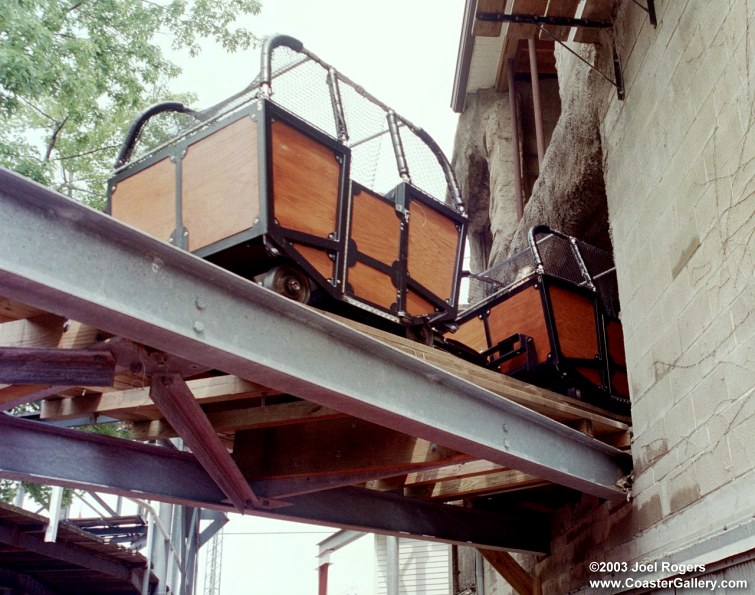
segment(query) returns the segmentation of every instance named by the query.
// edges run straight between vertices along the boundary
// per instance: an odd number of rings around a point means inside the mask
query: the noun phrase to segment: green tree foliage
[[[259,13],[259,0],[4,0],[0,17],[0,164],[91,204],[100,205],[104,198],[104,184],[127,126],[136,114],[150,104],[167,98],[166,84],[181,71],[164,56],[159,42],[169,40],[174,49],[188,48],[192,55],[199,53],[202,39],[214,39],[229,51],[245,49],[257,43],[251,32],[233,25],[239,16]]]

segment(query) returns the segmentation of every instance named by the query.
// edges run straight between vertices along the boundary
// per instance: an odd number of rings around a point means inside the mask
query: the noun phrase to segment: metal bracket
[[[623,78],[620,61],[615,46],[612,48],[614,69],[614,79],[612,79],[602,72],[596,67],[585,59],[564,43],[554,36],[546,29],[542,25],[538,24],[539,29],[542,31],[556,43],[560,45],[597,73],[617,89],[617,96],[619,100],[624,100],[625,96],[625,91]]]
[[[502,22],[535,25],[553,41],[559,44],[595,71],[602,77],[616,87],[618,99],[623,101],[625,93],[620,63],[615,47],[613,49],[614,79],[610,78],[550,33],[544,26],[549,25],[568,27],[609,29],[614,24],[610,21],[592,19],[519,14],[509,14],[489,12],[477,12],[476,17],[477,21],[492,22]],[[653,0],[648,0],[648,9],[639,5],[651,15],[651,23],[655,26],[655,13]]]
[[[601,20],[578,18],[546,16],[523,14],[508,14],[493,12],[477,12],[476,17],[477,21],[492,22],[503,22],[521,24],[529,24],[538,26],[549,25],[568,27],[597,28],[608,28],[612,27],[613,22]]]

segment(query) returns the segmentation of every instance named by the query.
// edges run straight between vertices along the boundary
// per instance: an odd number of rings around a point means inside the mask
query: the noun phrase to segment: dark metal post
[[[508,59],[508,76],[509,99],[511,115],[512,137],[512,151],[514,175],[514,189],[518,219],[522,219],[523,211],[522,183],[521,168],[520,141],[519,136],[519,121],[516,102],[516,89],[514,71],[514,63],[513,59]]]
[[[388,126],[397,164],[398,173],[402,180],[406,182],[411,182],[411,180],[404,150],[398,126],[396,115],[393,110],[388,110],[387,117]]]
[[[533,100],[533,105],[536,136],[539,171],[541,171],[543,158],[544,158],[545,146],[543,127],[542,109],[537,61],[536,44],[534,37],[529,37],[528,44],[531,77]]]
[[[347,126],[338,81],[338,75],[334,68],[328,68],[327,82],[330,94],[332,107],[336,128],[337,135],[340,141],[344,143],[348,142],[349,138]]]

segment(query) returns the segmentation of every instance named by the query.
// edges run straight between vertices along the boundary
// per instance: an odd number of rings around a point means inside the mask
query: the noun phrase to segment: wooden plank
[[[448,501],[486,494],[503,492],[508,490],[535,487],[550,483],[534,476],[494,464],[487,461],[478,460],[432,469],[415,471],[407,474],[397,481],[383,480],[368,482],[367,487],[375,489],[389,489],[404,488],[406,495],[430,499]]]
[[[223,433],[293,424],[344,417],[340,412],[306,401],[296,401],[298,402],[238,409],[205,413],[216,432]],[[131,434],[133,439],[141,441],[155,440],[176,437],[177,433],[165,419],[135,422],[131,426]]]
[[[580,0],[549,0],[545,16],[556,17],[563,17],[574,18]],[[543,27],[548,31],[549,35],[542,31],[539,31],[539,39],[544,40],[556,40],[564,42],[568,40],[571,31],[571,27],[564,27],[549,25]]]
[[[349,293],[363,300],[389,310],[393,304],[397,303],[397,289],[389,275],[367,265],[361,262],[356,262],[353,267],[349,267],[347,274]]]
[[[501,34],[503,23],[499,22],[493,22],[479,21],[475,19],[472,32],[474,36],[487,37],[497,37]],[[503,13],[505,9],[506,0],[478,0],[476,13]]]
[[[115,359],[109,351],[96,350],[0,347],[0,382],[14,384],[71,386],[79,383],[106,386],[112,385],[115,373]]]
[[[259,214],[257,124],[248,117],[243,117],[189,146],[182,164],[182,211],[183,223],[189,234],[189,249],[194,251],[251,228]]]
[[[477,460],[475,461],[463,462],[450,466],[443,467],[436,469],[415,471],[407,475],[405,481],[405,485],[420,485],[431,484],[451,478],[456,478],[471,477],[501,471],[506,467],[483,460]]]
[[[111,212],[113,217],[163,241],[168,242],[176,226],[175,164],[167,157],[119,182],[111,194]]]
[[[274,197],[273,214],[281,226],[324,238],[337,232],[337,212],[339,197],[341,166],[332,149],[281,120],[274,120],[271,126],[272,165]]]
[[[26,305],[0,296],[0,323],[27,318],[40,315],[45,313],[44,311]]]
[[[503,551],[477,548],[483,556],[504,579],[513,587],[515,591],[521,595],[538,595],[541,593],[539,580],[533,577],[523,569],[510,553]]]
[[[101,395],[94,395],[90,397],[79,397],[45,401],[42,405],[41,418],[46,420],[67,419],[97,414],[127,420],[159,419],[163,417],[155,404],[151,401],[146,386],[126,390],[109,392]],[[206,404],[224,401],[257,398],[279,394],[279,392],[257,384],[245,381],[234,376],[221,376],[187,381],[196,400],[202,404]],[[142,384],[147,380],[143,377]]]
[[[451,298],[456,279],[456,262],[460,239],[460,235],[455,222],[430,206],[413,198],[409,204],[410,218],[409,222],[407,267],[411,279],[419,283],[443,301]],[[415,314],[423,314],[428,312],[411,312]]]
[[[440,367],[475,384],[563,423],[581,419],[587,419],[592,421],[596,437],[600,438],[603,433],[629,432],[631,419],[609,412],[560,394],[537,387],[470,363],[443,351],[342,318],[330,315],[344,323],[365,333],[380,339],[396,348]]]
[[[521,333],[532,338],[537,363],[545,363],[551,350],[550,340],[541,298],[540,290],[538,285],[530,285],[501,302],[491,307],[488,321],[493,346],[516,333]],[[503,367],[503,371],[508,371],[512,364],[522,362],[506,362]]]
[[[0,411],[5,410],[10,410],[18,406],[44,399],[57,394],[69,388],[65,386],[33,385],[0,385]]]
[[[8,347],[77,349],[91,346],[107,337],[104,333],[92,327],[51,314],[43,314],[25,319],[7,322],[0,324],[0,345]]]
[[[506,469],[501,471],[469,477],[452,478],[437,482],[426,493],[426,498],[441,501],[456,500],[490,494],[502,493],[506,491],[537,487],[550,484],[548,482],[532,475],[511,469]]]
[[[607,21],[611,21],[613,4],[604,0],[586,0],[582,12],[579,16],[581,18]],[[573,38],[575,42],[584,43],[595,43],[599,42],[601,29],[587,28],[577,28]]]
[[[404,434],[355,418],[350,417],[294,426],[287,426],[237,432],[233,454],[243,472],[250,479],[289,478],[351,472],[384,471],[388,470],[407,471],[425,466],[437,466],[442,460],[449,464],[457,460],[468,460],[468,456],[430,442]]]
[[[527,25],[510,23],[508,29],[503,47],[496,80],[496,89],[500,92],[508,91],[508,61],[515,59],[519,46],[520,40],[525,40],[538,34],[539,30],[535,25]],[[509,13],[514,14],[536,15],[540,16],[544,15],[547,5],[547,0],[514,0]]]
[[[358,253],[366,255],[388,266],[398,259],[400,247],[401,224],[394,205],[367,189],[359,189],[352,198],[351,226],[349,238],[355,242]]]
[[[568,358],[581,358],[590,360],[595,359],[599,356],[598,335],[595,306],[593,300],[585,296],[561,287],[553,285],[549,287],[549,292],[559,346],[562,355]]]

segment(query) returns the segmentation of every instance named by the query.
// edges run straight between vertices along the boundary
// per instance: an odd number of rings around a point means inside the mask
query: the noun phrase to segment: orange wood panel
[[[315,270],[326,279],[330,279],[334,278],[334,261],[331,259],[326,251],[300,244],[294,244],[295,250],[300,253]]]
[[[366,190],[361,190],[353,196],[351,229],[350,237],[356,244],[358,251],[375,259],[389,266],[398,259],[401,233],[400,222],[394,206],[380,199],[375,195]]]
[[[452,296],[455,282],[457,252],[460,239],[455,222],[429,206],[416,200],[412,200],[409,208],[410,214],[408,252],[408,275],[442,300],[447,300]]]
[[[189,250],[197,250],[250,228],[259,214],[257,125],[251,118],[245,117],[190,145],[183,160],[183,204],[183,223],[189,232]]]
[[[457,341],[479,352],[486,350],[488,346],[485,332],[484,323],[479,317],[475,317],[460,325],[458,330],[452,334],[447,334],[446,337]]]
[[[608,350],[609,359],[614,363],[624,366],[626,365],[626,360],[622,326],[620,322],[616,320],[609,320],[606,325],[606,330]]]
[[[277,120],[272,123],[272,159],[274,206],[275,217],[281,226],[324,238],[337,231],[337,213],[341,165],[337,160],[333,150],[284,122]]]
[[[354,266],[349,269],[348,276],[348,281],[356,297],[380,306],[387,310],[394,304],[397,303],[397,289],[393,284],[389,276],[358,261]]]
[[[539,290],[532,285],[510,296],[507,300],[505,300],[490,309],[489,324],[492,341],[494,345],[516,333],[520,333],[532,337],[536,356],[536,363],[545,363],[551,350],[549,337],[540,294]]]
[[[561,352],[566,357],[592,359],[599,354],[598,343],[598,336],[594,306],[592,300],[582,295],[557,286],[551,286],[549,289],[556,329]]]
[[[435,306],[430,302],[426,300],[416,293],[412,291],[407,291],[406,296],[406,311],[412,315],[417,316],[434,313],[436,310]]]
[[[113,217],[157,238],[168,242],[176,226],[175,164],[166,158],[119,182],[113,191],[111,197],[111,213]]]
[[[627,373],[622,371],[616,371],[611,375],[612,391],[614,394],[628,398],[630,397],[628,378]]]

